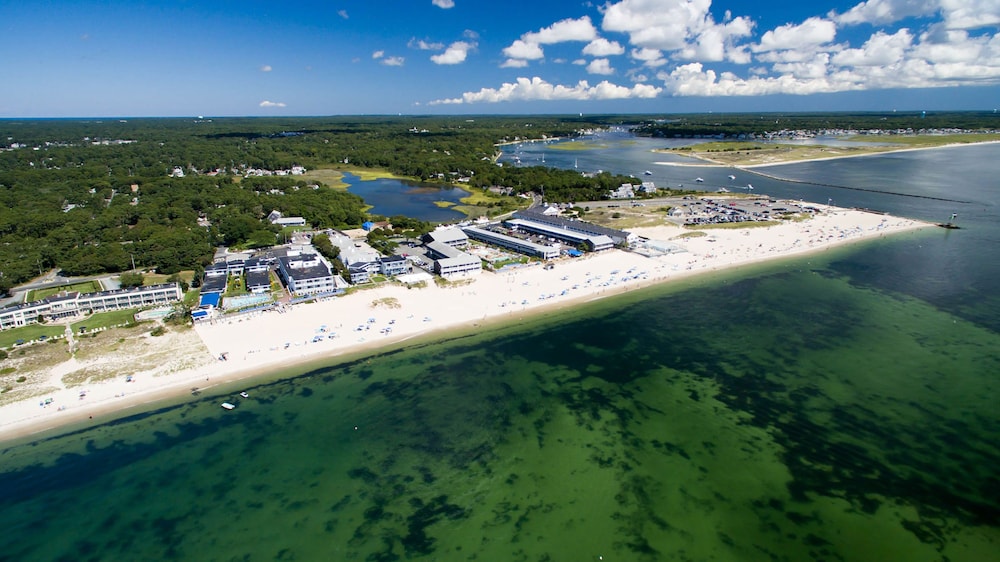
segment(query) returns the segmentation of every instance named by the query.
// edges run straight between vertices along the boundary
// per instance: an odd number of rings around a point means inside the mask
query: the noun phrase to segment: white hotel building
[[[104,291],[93,293],[71,293],[53,296],[38,301],[10,306],[0,309],[0,330],[14,328],[36,323],[42,318],[51,320],[100,312],[130,308],[138,308],[161,304],[172,303],[180,300],[184,296],[178,283],[171,283],[142,287]]]

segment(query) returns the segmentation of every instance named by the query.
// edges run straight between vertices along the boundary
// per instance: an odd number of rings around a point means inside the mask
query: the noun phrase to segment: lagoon
[[[451,187],[391,178],[380,178],[362,181],[358,176],[344,172],[343,181],[349,185],[348,191],[363,198],[366,203],[372,206],[369,212],[388,217],[400,215],[431,222],[446,222],[465,219],[465,214],[447,207],[436,206],[436,202],[448,202],[451,206],[461,204],[461,198],[468,196],[468,192]]]

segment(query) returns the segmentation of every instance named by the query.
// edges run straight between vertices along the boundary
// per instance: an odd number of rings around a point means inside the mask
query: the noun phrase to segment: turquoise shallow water
[[[917,191],[961,198],[959,231],[926,230],[835,252],[631,293],[518,325],[461,335],[294,373],[276,373],[257,381],[232,413],[217,406],[225,396],[197,396],[136,416],[0,449],[0,560],[676,560],[995,560],[1000,548],[1000,392],[1000,226],[992,168],[997,148],[928,154],[932,165]],[[908,186],[883,184],[920,152],[889,160],[863,159],[783,170],[787,174],[822,176],[831,183],[904,190]],[[952,203],[865,194],[865,205],[929,220],[952,213]]]
[[[218,408],[219,397],[197,397],[183,404],[4,451],[0,507],[4,560],[319,560],[598,560],[943,560],[993,560],[1000,540],[997,493],[997,389],[989,374],[1000,372],[997,334],[909,297],[858,287],[836,267],[849,253],[764,268],[751,275],[722,277],[688,290],[664,287],[631,294],[551,319],[394,351],[249,388],[251,396],[230,413]]]

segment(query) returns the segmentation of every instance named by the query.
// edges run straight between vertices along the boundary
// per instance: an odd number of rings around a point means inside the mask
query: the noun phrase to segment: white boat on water
[[[696,177],[698,178],[695,178],[695,182],[700,183],[704,182],[704,179],[700,177]]]
[[[235,407],[235,405],[228,402],[222,402],[221,407],[227,410],[233,410]]]
[[[245,399],[249,397],[249,394],[245,391],[243,391],[239,393],[240,396]]]
[[[727,177],[731,180],[735,180],[736,178],[736,176],[731,174]]]
[[[644,175],[652,175],[652,172],[650,170],[646,170],[645,172],[644,170]]]
[[[748,183],[747,186],[747,191],[752,190],[755,188],[752,186],[753,185]]]

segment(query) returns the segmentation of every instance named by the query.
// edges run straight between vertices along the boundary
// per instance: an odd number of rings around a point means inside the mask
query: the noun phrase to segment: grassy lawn
[[[144,286],[149,286],[168,283],[167,279],[173,275],[151,273],[147,273],[143,275]],[[194,270],[183,270],[176,274],[180,279],[186,282],[190,286],[194,276]]]
[[[84,320],[79,321],[72,324],[72,329],[75,335],[80,333],[80,328],[85,326],[88,332],[93,330],[125,324],[135,324],[134,315],[137,311],[136,309],[125,309],[99,313],[94,314]]]
[[[187,306],[193,308],[198,306],[200,298],[200,293],[199,289],[193,289],[185,293],[183,299],[183,303]]]
[[[466,186],[458,186],[469,194],[460,199],[461,203],[472,206],[485,205],[498,202],[502,200],[502,198],[484,189],[480,189],[470,188]]]
[[[934,135],[897,135],[887,136],[863,135],[848,137],[852,141],[875,143],[892,143],[885,146],[874,145],[868,146],[829,146],[820,144],[810,145],[723,141],[711,141],[674,149],[658,149],[657,152],[681,154],[719,164],[737,166],[810,160],[824,158],[835,158],[887,152],[908,148],[932,148],[952,144],[984,142],[1000,140],[1000,134],[970,133],[968,134]]]
[[[605,143],[581,141],[576,141],[572,142],[565,142],[552,145],[548,147],[554,150],[569,151],[579,151],[596,150],[608,148],[609,145]]]
[[[406,179],[420,181],[415,178],[400,176],[384,170],[360,168],[345,166],[336,168],[320,168],[307,171],[302,177],[306,179],[320,182],[332,188],[346,189],[349,185],[343,181],[343,173],[350,173],[357,176],[362,181],[369,181],[377,179]]]
[[[326,185],[332,188],[346,189],[349,186],[343,180],[343,172],[339,170],[326,168],[307,171],[302,177],[308,180],[315,181]]]
[[[377,179],[400,179],[398,180],[409,179],[414,180],[417,178],[409,178],[404,176],[400,176],[384,170],[376,169],[354,168],[344,168],[344,171],[358,176],[361,181],[369,181]]]
[[[624,229],[647,226],[659,226],[665,224],[665,216],[653,213],[646,213],[635,208],[622,208],[610,210],[600,209],[590,211],[586,215],[586,220],[604,226],[621,229]]]
[[[88,281],[86,282],[77,283],[50,288],[33,290],[28,293],[27,300],[29,302],[37,301],[64,291],[69,292],[92,293],[102,291],[100,284],[96,281]]]
[[[244,279],[241,277],[230,277],[227,283],[227,289],[223,297],[229,297],[249,294],[245,286]]]
[[[698,231],[707,230],[734,229],[759,228],[764,228],[781,224],[781,221],[775,220],[769,220],[767,221],[752,221],[733,223],[705,224],[703,225],[685,225],[684,228]]]
[[[929,147],[950,144],[974,143],[1000,140],[1000,134],[992,133],[968,133],[964,134],[958,134],[895,136],[888,137],[882,136],[864,135],[850,136],[847,140],[862,142],[890,142],[894,144],[916,147]]]
[[[498,270],[506,266],[516,264],[525,264],[530,261],[528,257],[523,257],[519,258],[514,258],[499,260],[491,264],[493,267]]]
[[[681,239],[696,238],[708,236],[708,234],[704,232],[700,231],[693,231],[691,232],[686,232],[677,236],[673,237],[673,239]]]
[[[33,324],[27,326],[6,330],[0,332],[0,348],[11,348],[19,340],[26,342],[36,340],[41,336],[45,336],[49,338],[65,334],[65,327],[61,325]]]

